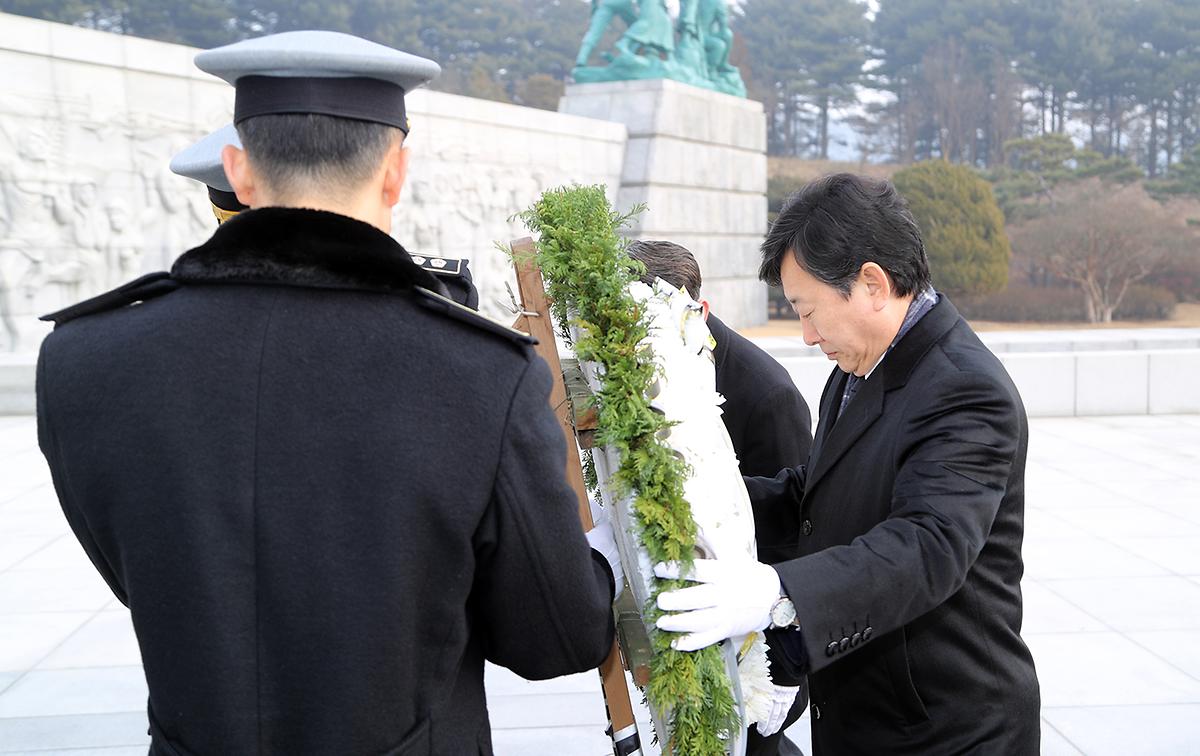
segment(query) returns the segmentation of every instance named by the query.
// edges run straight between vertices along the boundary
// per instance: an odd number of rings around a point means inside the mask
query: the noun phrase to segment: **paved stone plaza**
[[[1043,751],[1047,754],[1192,754],[1200,752],[1200,415],[1052,418],[1031,421],[1025,556],[1027,565],[1025,635],[1036,657],[1043,697]],[[0,416],[0,753],[117,755],[146,753],[145,685],[127,612],[110,594],[69,531],[60,512],[36,440],[34,418]],[[499,754],[605,754],[604,711],[595,673],[529,684],[500,668],[491,668],[488,685],[496,749]],[[790,733],[807,747],[807,716]]]

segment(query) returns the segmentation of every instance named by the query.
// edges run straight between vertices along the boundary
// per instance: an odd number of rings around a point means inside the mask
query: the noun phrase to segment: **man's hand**
[[[615,537],[610,519],[605,518],[594,526],[592,530],[586,532],[585,536],[591,548],[601,554],[609,564],[612,571],[615,585],[614,600],[622,594],[625,583],[625,579],[618,549],[615,541]]]
[[[771,712],[767,719],[756,724],[756,728],[761,736],[768,737],[779,731],[794,703],[800,687],[796,686],[787,686],[773,685],[773,691],[771,695]]]
[[[770,609],[782,594],[780,580],[774,569],[750,557],[715,560],[697,559],[691,572],[681,575],[679,562],[660,563],[655,566],[655,574],[661,578],[681,578],[701,583],[696,586],[659,594],[656,605],[665,612],[680,612],[659,617],[656,624],[660,630],[688,633],[672,641],[672,648],[683,651],[693,651],[724,640],[766,628],[770,623]]]

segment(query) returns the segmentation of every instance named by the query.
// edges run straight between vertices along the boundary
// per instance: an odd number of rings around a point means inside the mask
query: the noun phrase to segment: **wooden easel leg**
[[[610,732],[615,756],[632,756],[641,754],[640,739],[627,688],[619,647],[615,638],[612,649],[599,669],[610,723]],[[623,727],[617,723],[626,723]]]
[[[581,523],[585,531],[593,527],[590,505],[578,453],[578,446],[574,428],[574,416],[564,382],[541,272],[534,261],[536,250],[532,238],[523,238],[512,243],[520,296],[524,312],[524,329],[539,340],[535,350],[549,365],[554,378],[549,399],[567,443],[566,476],[577,496]],[[619,646],[615,638],[611,651],[599,669],[610,725],[610,730],[615,756],[641,755],[640,740],[627,685]]]

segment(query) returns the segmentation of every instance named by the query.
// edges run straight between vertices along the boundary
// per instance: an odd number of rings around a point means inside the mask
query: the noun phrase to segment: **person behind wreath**
[[[810,409],[787,371],[769,354],[722,322],[701,298],[702,275],[698,262],[688,249],[672,242],[659,240],[636,240],[629,243],[627,253],[646,267],[642,282],[651,285],[657,277],[684,291],[703,306],[705,321],[716,344],[713,350],[717,391],[725,400],[720,410],[743,476],[760,476],[806,463],[812,443]],[[757,723],[747,733],[747,756],[794,756],[802,751],[782,734],[784,730],[800,718],[808,703],[805,677],[775,663],[770,671],[775,688],[773,715],[769,721]],[[770,564],[799,556],[797,513],[791,508],[754,510],[758,560]]]

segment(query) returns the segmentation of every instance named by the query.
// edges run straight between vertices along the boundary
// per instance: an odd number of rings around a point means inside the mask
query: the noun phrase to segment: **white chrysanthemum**
[[[698,556],[711,559],[756,556],[753,515],[736,456],[721,416],[724,399],[716,392],[712,337],[705,323],[701,306],[685,293],[660,280],[652,287],[634,281],[629,290],[647,315],[649,332],[639,346],[647,348],[659,370],[649,397],[652,407],[673,424],[660,438],[685,461],[691,471],[683,486],[697,529]],[[772,688],[763,634],[757,633],[732,639],[733,649],[739,651],[748,646],[736,668],[746,726],[770,716]],[[638,606],[644,606],[652,592],[651,563],[639,540],[630,501],[612,502],[603,485],[600,494],[613,509],[618,544],[627,577]],[[603,450],[595,458],[602,482],[620,463],[611,450]],[[583,365],[585,374],[597,388],[595,365]]]
[[[767,647],[764,634],[760,632],[754,634],[754,639],[749,649],[739,661],[738,668],[743,702],[745,709],[745,725],[750,726],[757,722],[766,720],[770,715],[772,708],[772,697],[773,689],[767,654]]]

